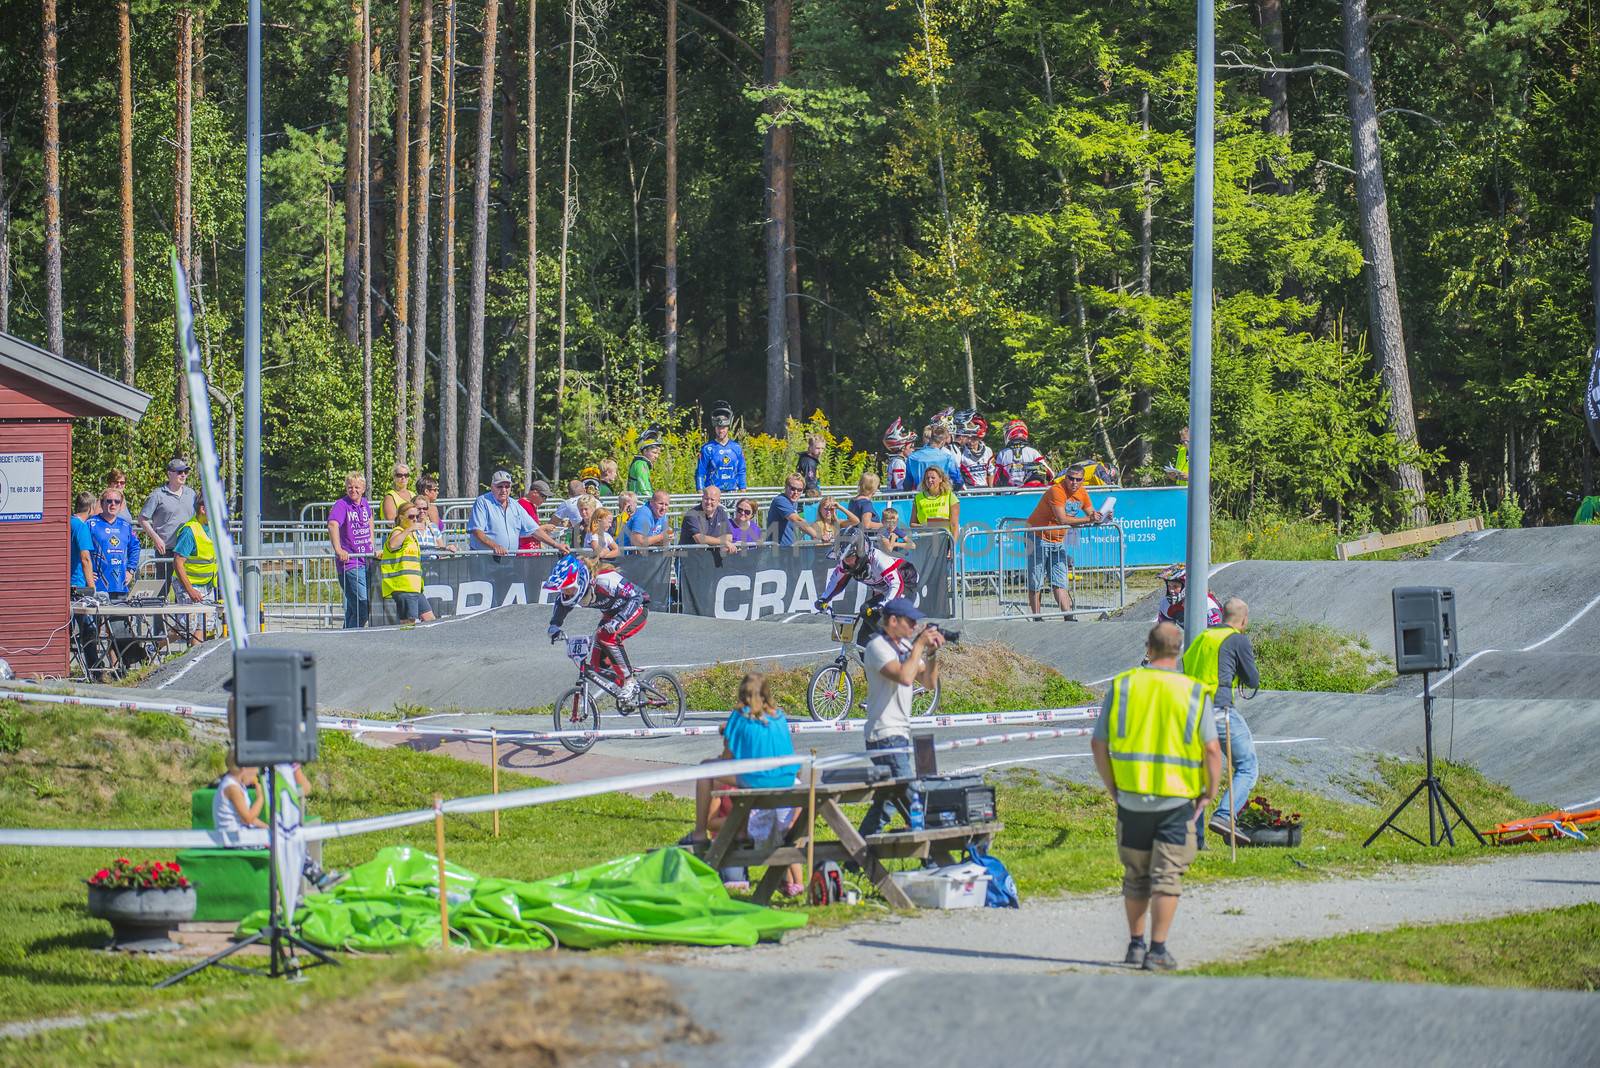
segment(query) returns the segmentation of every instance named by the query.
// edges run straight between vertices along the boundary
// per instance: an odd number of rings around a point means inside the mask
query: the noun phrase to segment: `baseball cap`
[[[494,471],[490,485],[495,486],[504,483],[513,483],[512,475],[504,469]]]
[[[551,497],[553,494],[550,484],[544,480],[535,480],[528,484],[529,492],[536,492],[545,497]]]
[[[185,472],[189,470],[189,464],[181,458],[173,458],[166,464],[166,471],[171,472]]]
[[[885,602],[880,609],[881,613],[886,616],[899,616],[907,619],[914,623],[919,622],[926,617],[909,598],[898,597]]]

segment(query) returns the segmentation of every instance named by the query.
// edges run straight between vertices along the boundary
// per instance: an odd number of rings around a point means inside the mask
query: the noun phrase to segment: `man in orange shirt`
[[[1085,469],[1079,464],[1069,468],[1048,487],[1028,521],[1028,527],[1056,527],[1028,532],[1028,593],[1030,610],[1036,620],[1040,618],[1042,590],[1047,577],[1059,609],[1071,620],[1072,603],[1069,584],[1073,562],[1069,551],[1077,542],[1076,532],[1068,539],[1069,531],[1061,528],[1083,526],[1103,521],[1102,515],[1094,509],[1084,485]]]

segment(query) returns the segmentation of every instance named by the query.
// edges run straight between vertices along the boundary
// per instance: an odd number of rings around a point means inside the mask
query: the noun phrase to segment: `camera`
[[[928,623],[925,629],[931,631],[941,634],[947,644],[959,644],[961,637],[960,631],[947,630],[934,623]]]

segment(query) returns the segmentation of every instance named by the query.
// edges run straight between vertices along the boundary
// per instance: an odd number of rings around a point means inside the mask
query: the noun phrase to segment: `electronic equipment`
[[[980,775],[946,775],[918,779],[911,785],[923,798],[925,825],[929,827],[950,827],[992,822],[996,819],[996,794],[994,788],[985,784]]]
[[[234,650],[234,678],[235,712],[232,723],[234,756],[239,766],[265,766],[281,763],[309,763],[317,760],[317,738],[315,660],[311,653],[293,650],[250,647]]]
[[[1395,587],[1392,593],[1396,672],[1402,675],[1449,670],[1457,661],[1458,652],[1455,595],[1452,587]]]

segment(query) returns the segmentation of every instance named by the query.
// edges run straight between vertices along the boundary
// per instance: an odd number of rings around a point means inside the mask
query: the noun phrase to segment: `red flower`
[[[176,861],[167,863],[167,870],[174,872],[181,872],[181,867]]]
[[[109,878],[111,873],[108,869],[101,869],[92,877],[96,880],[103,880]]]

